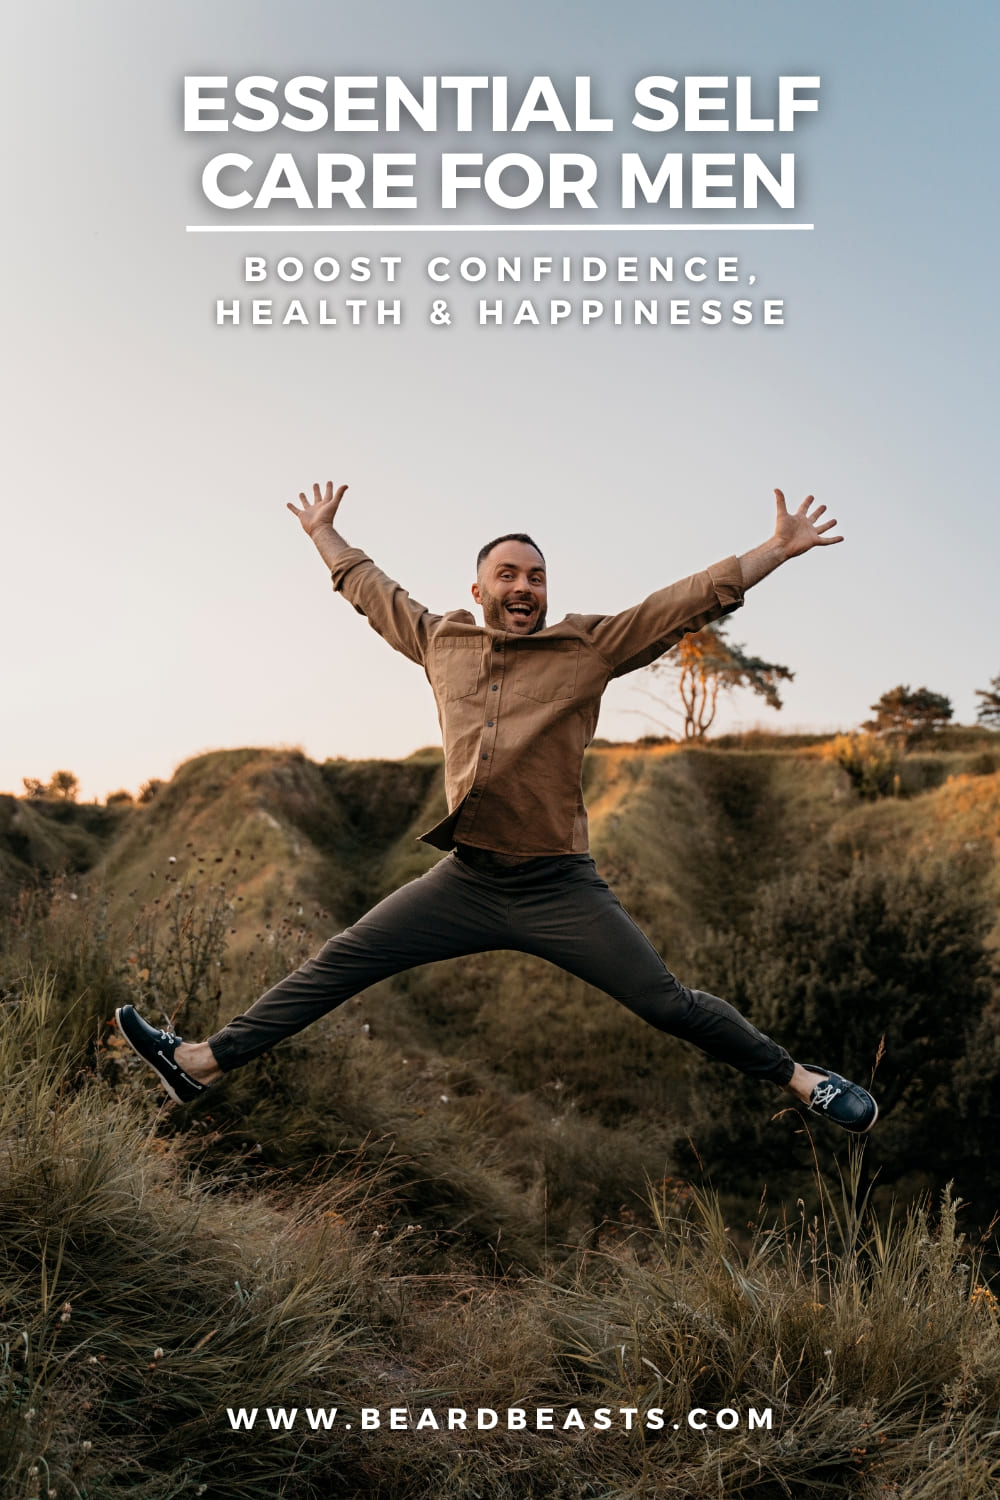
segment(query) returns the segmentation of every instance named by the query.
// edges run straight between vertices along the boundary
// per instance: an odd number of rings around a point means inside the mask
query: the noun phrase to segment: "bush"
[[[79,782],[75,774],[67,770],[56,770],[47,784],[36,778],[23,777],[23,782],[27,797],[34,799],[50,799],[75,803],[79,788]]]
[[[897,755],[888,743],[880,740],[872,734],[839,734],[823,748],[823,758],[835,761],[847,774],[853,788],[862,797],[869,800],[899,792],[900,785]]]
[[[972,1148],[957,1113],[957,1080],[971,1066],[970,1043],[993,993],[994,966],[985,942],[993,919],[955,865],[882,867],[858,861],[846,875],[797,873],[761,888],[744,932],[710,933],[699,954],[699,983],[719,989],[798,1060],[826,1066],[866,1084],[875,1072],[881,1115],[869,1155],[878,1161],[883,1183],[900,1182],[908,1173],[927,1174],[939,1185],[956,1175],[966,1191],[961,1165]],[[697,1138],[699,1153],[719,1181],[751,1192],[753,1181],[789,1182],[789,1165],[806,1166],[812,1150],[803,1135],[790,1139],[801,1118],[794,1106],[773,1129],[756,1083],[737,1078],[720,1089],[716,1070],[702,1082],[713,1090],[712,1122]],[[816,1127],[821,1159],[828,1159],[833,1143],[826,1127]],[[983,1121],[976,1149],[986,1150],[996,1128]]]

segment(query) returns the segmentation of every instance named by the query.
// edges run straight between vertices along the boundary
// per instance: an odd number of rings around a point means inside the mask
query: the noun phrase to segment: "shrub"
[[[79,782],[75,774],[67,770],[56,770],[47,784],[36,778],[23,777],[23,782],[27,796],[33,799],[49,799],[75,803],[79,788]]]
[[[897,755],[890,745],[871,734],[837,734],[823,749],[823,758],[835,761],[847,774],[853,787],[863,798],[871,800],[898,792],[900,787]]]
[[[970,1042],[993,993],[994,966],[986,942],[993,915],[971,891],[959,865],[902,865],[892,869],[858,860],[845,876],[825,871],[786,876],[761,889],[744,931],[709,934],[699,954],[699,983],[718,982],[721,991],[800,1061],[830,1067],[865,1084],[878,1066],[876,1090],[882,1113],[870,1150],[886,1183],[898,1182],[908,1173],[929,1173],[938,1184],[958,1175],[971,1145],[957,1113],[957,1080],[971,1066]],[[719,1181],[751,1192],[753,1179],[789,1183],[789,1166],[803,1167],[811,1154],[806,1138],[788,1139],[800,1118],[794,1106],[773,1129],[757,1083],[737,1078],[720,1089],[715,1070],[711,1073],[712,1121],[697,1138],[698,1150]],[[816,1130],[821,1159],[828,1159],[834,1143],[825,1127]],[[980,1150],[995,1130],[982,1121]]]

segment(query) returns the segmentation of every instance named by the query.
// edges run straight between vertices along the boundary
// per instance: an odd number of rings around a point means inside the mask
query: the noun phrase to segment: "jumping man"
[[[581,786],[583,755],[596,727],[601,697],[610,680],[653,662],[683,636],[740,607],[745,592],[789,559],[842,540],[811,495],[791,514],[778,490],[775,533],[760,546],[666,587],[619,615],[570,615],[555,625],[546,625],[547,568],[539,546],[525,533],[503,535],[481,549],[471,595],[483,614],[482,626],[467,609],[434,615],[346,541],[333,526],[347,486],[327,485],[289,506],[330,570],[334,586],[391,646],[424,668],[435,696],[444,744],[448,816],[421,838],[447,854],[429,872],[398,889],[208,1040],[194,1043],[148,1025],[129,1004],[115,1012],[120,1031],[177,1102],[189,1102],[217,1080],[381,979],[425,963],[499,948],[541,956],[613,996],[647,1022],[754,1077],[774,1083],[848,1131],[862,1134],[874,1125],[879,1110],[869,1092],[824,1067],[800,1064],[724,1000],[680,984],[598,874],[588,851],[588,827]]]

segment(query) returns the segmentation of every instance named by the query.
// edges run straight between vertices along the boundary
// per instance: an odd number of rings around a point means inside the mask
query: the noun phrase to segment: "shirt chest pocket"
[[[514,655],[514,667],[512,675],[512,689],[520,696],[542,703],[572,699],[576,694],[580,647],[579,641],[552,641],[534,645],[524,644]]]
[[[478,686],[482,659],[482,640],[473,638],[455,637],[435,640],[432,651],[429,675],[436,694],[447,701],[465,697],[476,692]]]

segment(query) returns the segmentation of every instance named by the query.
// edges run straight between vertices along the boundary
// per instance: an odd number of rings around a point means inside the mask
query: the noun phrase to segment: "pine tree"
[[[991,728],[1000,729],[1000,673],[991,680],[989,688],[985,690],[976,690],[976,696],[982,700],[977,712],[977,722]]]

